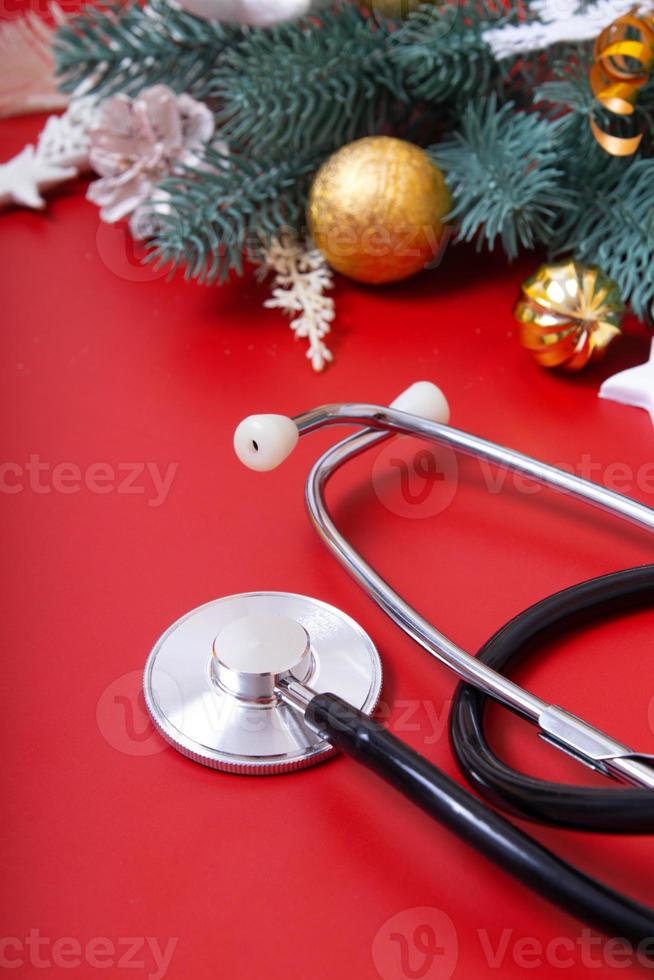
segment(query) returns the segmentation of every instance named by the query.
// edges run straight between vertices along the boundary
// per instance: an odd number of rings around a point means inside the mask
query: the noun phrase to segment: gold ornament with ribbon
[[[363,138],[345,146],[330,157],[318,171],[310,192],[308,208],[308,222],[315,243],[334,269],[357,281],[378,284],[404,279],[436,263],[448,240],[449,229],[443,220],[451,209],[451,199],[442,173],[419,146],[396,138],[379,136]]]
[[[557,264],[541,266],[533,277],[523,284],[522,293],[515,307],[515,315],[521,325],[521,342],[541,366],[548,368],[557,367],[571,372],[580,370],[590,362],[602,358],[610,344],[619,334],[624,311],[617,285],[599,269],[570,260]]]
[[[654,21],[651,16],[646,17],[630,14],[619,18],[607,27],[598,37],[595,46],[595,60],[590,73],[590,84],[597,101],[614,116],[623,119],[634,115],[634,108],[639,92],[648,81],[654,64]],[[619,136],[608,133],[591,116],[590,125],[593,133],[600,146],[611,155],[620,157],[633,155],[641,143],[642,133],[630,136]]]

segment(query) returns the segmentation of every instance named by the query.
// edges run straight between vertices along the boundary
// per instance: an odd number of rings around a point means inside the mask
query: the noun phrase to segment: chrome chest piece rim
[[[282,592],[256,592],[220,598],[199,607],[176,621],[157,642],[147,660],[144,677],[145,702],[156,728],[173,747],[190,759],[215,769],[251,775],[274,774],[310,766],[330,757],[336,750],[305,726],[300,716],[276,694],[275,683],[283,676],[296,679],[318,693],[332,692],[368,714],[374,710],[380,695],[382,680],[381,660],[372,640],[353,619],[334,607],[313,598]],[[248,623],[256,622],[260,641],[254,646],[248,636]]]

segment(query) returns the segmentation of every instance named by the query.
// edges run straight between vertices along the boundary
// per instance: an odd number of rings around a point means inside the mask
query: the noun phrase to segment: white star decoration
[[[39,137],[36,147],[29,145],[14,158],[0,165],[0,207],[11,203],[39,209],[43,208],[45,203],[40,192],[73,178],[89,169],[89,132],[97,115],[97,100],[93,97],[81,97],[72,100],[67,110],[61,115],[53,115],[49,117]]]
[[[45,203],[39,192],[77,176],[76,167],[62,166],[36,154],[33,145],[27,145],[22,152],[5,164],[0,165],[0,205],[12,203],[38,209],[44,207]]]
[[[625,405],[642,408],[649,412],[653,425],[654,423],[654,342],[653,340],[649,361],[637,367],[623,371],[606,380],[600,388],[599,397]]]

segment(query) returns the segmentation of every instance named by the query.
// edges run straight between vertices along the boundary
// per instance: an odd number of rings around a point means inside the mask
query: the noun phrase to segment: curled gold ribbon
[[[602,31],[596,41],[594,54],[595,60],[590,73],[590,84],[597,101],[613,115],[623,118],[634,115],[634,107],[639,91],[648,81],[654,62],[654,20],[650,17],[642,17],[630,14],[619,18]],[[627,137],[616,136],[607,132],[591,117],[590,126],[595,138],[605,151],[614,156],[630,156],[636,152],[642,139],[642,133]]]

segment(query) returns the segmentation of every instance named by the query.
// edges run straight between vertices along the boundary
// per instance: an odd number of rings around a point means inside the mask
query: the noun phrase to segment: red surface
[[[255,589],[296,590],[334,603],[353,615],[377,640],[386,668],[384,697],[392,728],[452,774],[455,770],[443,725],[454,679],[394,629],[327,554],[306,520],[301,497],[307,467],[330,435],[307,440],[286,467],[264,478],[243,470],[230,451],[233,426],[243,415],[262,410],[289,412],[343,398],[386,403],[415,378],[434,378],[449,394],[456,424],[550,461],[575,466],[591,461],[594,478],[615,479],[641,501],[654,502],[654,433],[645,413],[601,402],[594,396],[601,378],[646,356],[644,337],[617,344],[605,365],[569,379],[536,368],[517,344],[510,306],[533,258],[512,266],[456,249],[435,274],[377,291],[338,281],[334,368],[315,377],[279,314],[261,309],[266,290],[250,281],[215,290],[142,276],[120,233],[103,227],[78,186],[55,193],[46,214],[11,211],[0,217],[4,424],[2,505],[5,564],[3,635],[3,881],[2,952],[20,976],[161,976],[142,940],[177,941],[165,976],[176,978],[448,978],[637,974],[605,940],[584,938],[582,927],[479,858],[382,784],[344,759],[291,776],[257,780],[213,773],[166,749],[149,727],[136,696],[142,665],[156,637],[184,611],[220,595]],[[452,637],[473,651],[502,623],[530,602],[580,579],[651,559],[651,543],[644,533],[547,493],[489,493],[478,467],[462,464],[452,505],[430,517],[431,500],[410,510],[378,473],[371,485],[372,460],[362,460],[333,487],[340,522],[382,570]],[[568,706],[645,751],[654,748],[654,683],[651,661],[653,613],[642,613],[570,638],[524,668],[521,677],[535,692]],[[654,848],[650,840],[591,836],[536,828],[538,838],[642,900],[654,901]],[[504,714],[496,738],[524,768],[572,779],[595,778],[536,742],[532,730]],[[125,464],[176,466],[170,494],[152,507],[152,484],[142,473],[127,493]],[[39,128],[35,119],[1,125],[1,158],[16,152]],[[433,957],[414,946],[431,922],[440,945]],[[127,974],[128,937],[140,937],[132,960],[145,964]],[[31,455],[47,467],[31,480],[24,468]],[[411,953],[409,973],[398,960],[403,941]]]

